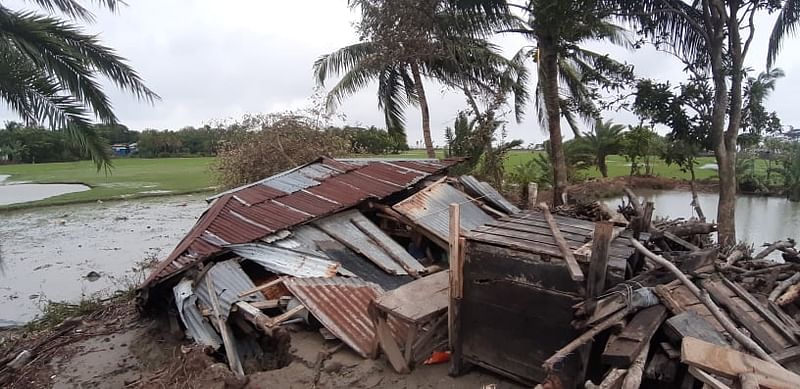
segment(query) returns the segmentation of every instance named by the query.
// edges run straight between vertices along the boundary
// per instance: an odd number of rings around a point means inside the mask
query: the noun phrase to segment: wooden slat
[[[625,368],[631,365],[643,348],[648,345],[653,335],[663,322],[666,317],[667,312],[664,306],[659,304],[642,310],[635,314],[626,327],[619,333],[615,339],[607,344],[605,350],[602,355],[602,361],[605,363],[615,367]]]
[[[729,288],[738,296],[746,302],[771,325],[786,338],[786,340],[794,344],[798,344],[797,339],[793,331],[789,328],[777,317],[762,304],[751,294],[738,285],[723,277],[722,280],[725,285]]]
[[[587,302],[593,306],[595,297],[599,295],[605,290],[606,282],[606,276],[609,258],[608,251],[613,233],[613,224],[606,222],[600,222],[595,225],[593,237],[591,260],[589,266],[589,275],[587,285]],[[593,307],[590,311],[594,311]]]
[[[413,281],[383,294],[376,299],[376,305],[380,309],[414,323],[421,323],[446,310],[448,306],[448,299],[450,271],[443,271]]]
[[[730,345],[723,335],[718,331],[705,319],[693,312],[687,311],[674,316],[666,320],[664,327],[664,331],[667,336],[673,340],[679,342],[685,337],[693,337],[722,346]]]
[[[791,389],[800,387],[800,376],[787,370],[776,364],[770,363],[753,356],[736,351],[730,348],[718,346],[692,337],[685,337],[682,343],[681,361],[691,366],[732,379],[737,379],[740,374],[755,373],[762,387],[781,389]]]
[[[519,223],[511,221],[494,221],[473,230],[475,232],[483,232],[490,229],[496,229],[511,230],[536,235],[551,237],[550,229],[546,224],[542,226]],[[578,234],[567,231],[563,231],[566,240],[582,244],[586,243],[589,236],[585,234]],[[551,244],[555,245],[555,240]]]
[[[582,282],[586,279],[583,273],[571,250],[567,244],[560,230],[558,225],[553,217],[550,213],[547,203],[542,203],[541,206],[543,214],[549,225],[554,238],[559,246],[563,259],[566,261],[567,267],[573,280],[577,282]]]

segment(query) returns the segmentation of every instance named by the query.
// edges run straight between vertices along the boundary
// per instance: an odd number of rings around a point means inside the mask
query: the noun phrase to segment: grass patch
[[[106,302],[99,298],[85,298],[77,303],[47,301],[42,309],[42,314],[36,319],[23,325],[23,329],[28,332],[35,332],[52,328],[60,324],[65,320],[74,317],[86,315],[94,312],[104,307]]]
[[[209,166],[215,159],[210,157],[198,158],[141,159],[137,158],[117,159],[113,161],[114,168],[109,172],[97,171],[92,162],[87,161],[60,163],[5,165],[0,165],[0,175],[10,175],[7,181],[29,181],[33,183],[84,183],[92,188],[88,191],[66,194],[32,202],[0,206],[0,209],[24,208],[34,206],[55,205],[103,200],[109,200],[201,192],[214,190],[214,178]]]

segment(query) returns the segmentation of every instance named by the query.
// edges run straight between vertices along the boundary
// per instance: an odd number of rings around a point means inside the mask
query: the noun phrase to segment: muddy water
[[[753,243],[758,246],[766,242],[771,242],[789,237],[800,240],[800,203],[787,201],[785,198],[738,195],[737,199],[736,212],[737,239]],[[691,204],[691,193],[683,191],[651,191],[637,190],[637,195],[647,200],[655,203],[654,215],[665,217],[681,217],[688,218],[694,216]],[[718,195],[709,193],[699,193],[699,199],[700,205],[708,220],[716,220]],[[622,200],[617,199],[608,201],[609,205],[616,207]],[[775,254],[776,258],[780,258],[780,254]]]
[[[112,202],[53,207],[4,213],[0,213],[0,247],[2,259],[0,263],[0,327],[33,319],[40,312],[43,301],[78,301],[83,295],[108,294],[142,280],[143,272],[133,271],[147,256],[165,257],[191,227],[206,206],[203,196],[188,195],[121,202]]]

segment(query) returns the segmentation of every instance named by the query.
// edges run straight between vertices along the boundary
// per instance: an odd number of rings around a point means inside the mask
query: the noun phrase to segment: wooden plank
[[[788,348],[779,352],[770,355],[779,363],[783,364],[794,361],[800,359],[800,346],[795,346]]]
[[[588,236],[593,230],[593,224],[594,223],[577,219],[562,217],[557,215],[553,215],[555,219],[559,224],[567,232]],[[504,221],[508,221],[536,226],[548,227],[548,223],[541,212],[531,212],[511,215],[507,218],[501,219]]]
[[[244,376],[243,368],[236,349],[234,340],[227,322],[222,319],[218,298],[213,282],[212,277],[207,274],[205,277],[207,289],[210,295],[214,315],[214,318],[221,333],[228,362],[230,368],[237,376],[242,377]]]
[[[777,317],[771,312],[752,295],[737,284],[732,282],[723,276],[722,279],[723,283],[734,292],[737,296],[741,298],[746,302],[758,313],[788,340],[794,344],[798,344],[797,339],[793,331],[789,328]]]
[[[386,243],[388,240],[386,239],[387,235],[379,236],[373,229],[381,230],[371,222],[367,220],[363,220],[355,218],[350,220],[359,230],[367,236],[402,267],[410,275],[416,278],[420,277],[418,270],[419,266],[413,267],[406,262],[407,258],[404,258],[396,252],[396,247],[391,246]],[[415,265],[419,265],[417,262]]]
[[[430,318],[447,310],[449,298],[449,269],[413,281],[383,294],[376,299],[376,307],[413,323],[422,323]]]
[[[379,314],[377,319],[376,328],[376,334],[381,348],[386,355],[393,368],[399,373],[409,373],[409,367],[405,362],[404,355],[397,344],[387,323],[386,317],[382,314]]]
[[[668,239],[676,243],[691,251],[696,251],[701,249],[693,244],[668,231],[662,231],[663,236]]]
[[[592,235],[592,240],[584,244],[580,247],[574,250],[574,254],[579,260],[583,259],[587,259],[591,257],[592,253],[592,246],[594,245],[595,237],[597,234],[596,228]],[[625,229],[625,227],[620,227],[614,228],[612,223],[612,231],[611,236],[609,240],[609,244],[621,234]]]
[[[589,266],[589,274],[587,286],[587,303],[593,306],[588,311],[593,314],[594,298],[599,295],[605,290],[606,282],[606,276],[609,256],[608,251],[613,233],[613,225],[608,222],[600,222],[595,224],[593,239],[591,259]]]
[[[253,307],[259,310],[270,309],[276,308],[280,306],[280,300],[269,300],[265,301],[258,301],[250,302],[249,304]]]
[[[778,352],[784,349],[783,339],[776,339],[759,320],[759,318],[755,312],[748,311],[742,304],[734,300],[731,296],[732,292],[719,281],[705,280],[701,284],[721,306],[725,307],[731,317],[750,332],[753,338],[770,353]]]
[[[559,246],[563,259],[566,261],[568,269],[573,280],[577,282],[583,282],[585,279],[584,275],[580,267],[571,250],[567,244],[553,216],[550,213],[549,206],[545,203],[540,204],[542,212],[549,225],[554,238]]]
[[[704,388],[717,389],[731,389],[730,387],[717,378],[706,372],[694,366],[690,366],[688,370],[690,374],[696,378],[700,381],[704,383]]]
[[[553,257],[560,258],[562,254],[558,248],[554,246],[544,245],[532,245],[530,241],[521,240],[495,235],[483,233],[469,233],[469,239],[472,240],[479,241],[519,250],[531,253],[542,254]]]
[[[787,389],[800,387],[800,376],[785,369],[779,365],[765,361],[753,356],[736,351],[730,348],[718,346],[692,337],[685,337],[682,343],[681,361],[691,366],[732,379],[737,379],[740,374],[751,373],[755,374],[761,386],[778,389]]]
[[[263,284],[256,287],[239,293],[237,297],[244,297],[262,290],[267,289],[280,283],[284,281],[282,277],[279,277],[275,279]]]
[[[664,326],[664,331],[667,336],[674,341],[679,342],[685,337],[693,337],[722,346],[728,346],[729,344],[725,337],[706,320],[690,310],[667,319]]]
[[[535,235],[552,238],[550,230],[546,223],[542,226],[518,223],[504,220],[505,221],[493,221],[471,231],[476,232],[482,232],[490,230],[509,230],[524,233],[530,235]],[[566,240],[581,245],[585,244],[589,236],[583,233],[578,234],[567,231],[562,231]],[[555,245],[555,241],[551,239],[548,244]]]
[[[642,310],[635,314],[634,316],[626,326],[613,341],[608,342],[602,356],[602,361],[605,363],[615,367],[625,368],[631,365],[644,347],[648,345],[653,335],[663,322],[668,312],[664,306],[659,304]]]

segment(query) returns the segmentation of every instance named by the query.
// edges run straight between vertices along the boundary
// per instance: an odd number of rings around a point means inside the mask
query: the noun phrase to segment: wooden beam
[[[659,304],[642,310],[635,314],[626,326],[613,341],[608,342],[602,356],[602,361],[606,364],[616,367],[627,368],[631,366],[644,348],[648,346],[651,339],[654,334],[663,322],[667,315],[667,311],[665,307]]]
[[[591,307],[587,312],[594,313],[594,298],[600,295],[605,290],[607,269],[609,257],[608,252],[610,245],[614,228],[612,224],[608,222],[597,222],[595,226],[593,237],[591,260],[589,266],[589,273],[586,298]]]
[[[234,340],[226,321],[222,319],[218,298],[213,282],[212,277],[206,274],[206,284],[208,292],[210,296],[215,320],[221,333],[229,366],[232,371],[239,377],[244,377],[244,371],[236,349]]]
[[[668,239],[678,244],[691,251],[696,251],[701,249],[699,247],[668,231],[662,231],[663,236]]]
[[[462,287],[461,282],[462,270],[459,261],[460,261],[459,242],[461,228],[460,219],[460,204],[452,203],[449,207],[449,240],[448,244],[449,248],[450,284],[450,298],[462,298]]]
[[[363,220],[359,220],[351,219],[350,221],[355,227],[369,238],[378,246],[391,258],[407,272],[408,274],[414,278],[419,278],[420,276],[418,272],[410,267],[408,265],[405,261],[396,254],[394,250],[387,245],[382,237],[376,235]]]
[[[694,366],[690,366],[688,370],[690,374],[700,381],[704,383],[704,388],[715,389],[731,389],[730,387],[715,377],[708,373]]]
[[[567,265],[572,280],[578,282],[583,282],[585,279],[584,275],[578,263],[568,245],[555,220],[549,210],[548,204],[544,203],[540,203],[540,207],[549,226],[554,239],[558,246]]]
[[[451,362],[449,370],[449,374],[454,376],[461,375],[463,368],[463,360],[460,335],[460,316],[461,300],[463,296],[463,269],[464,259],[463,250],[465,246],[465,239],[460,236],[461,229],[460,206],[461,205],[454,203],[449,205],[449,234],[448,239],[449,253],[449,265],[450,267],[449,278],[448,333],[448,341],[451,352]]]
[[[293,308],[271,319],[267,326],[271,328],[281,324],[283,322],[295,315],[306,309],[303,305],[298,305]]]
[[[249,295],[271,287],[283,282],[283,278],[282,277],[278,277],[278,278],[256,287],[239,293],[237,297],[244,297]]]
[[[757,300],[752,295],[737,284],[729,280],[725,277],[721,276],[722,282],[738,296],[745,301],[768,322],[774,326],[785,338],[793,343],[797,344],[797,339],[793,331],[789,328],[776,316]]]
[[[738,379],[741,374],[754,373],[762,387],[787,389],[800,387],[800,376],[776,364],[761,360],[753,356],[739,352],[733,349],[719,346],[694,338],[686,337],[683,341],[682,346],[681,361],[691,366],[732,379]]]
[[[536,207],[538,196],[538,184],[534,182],[528,183],[528,194],[527,201],[528,209],[535,209]]]

